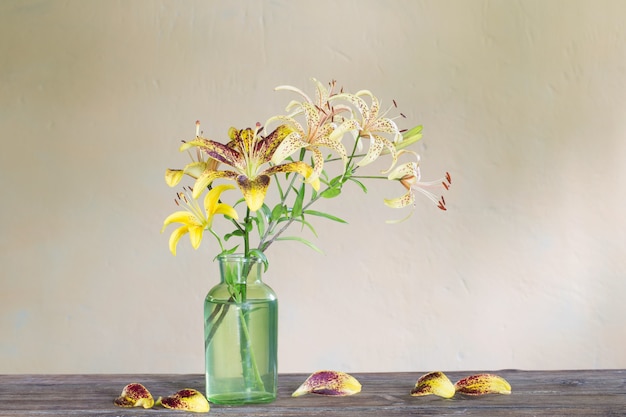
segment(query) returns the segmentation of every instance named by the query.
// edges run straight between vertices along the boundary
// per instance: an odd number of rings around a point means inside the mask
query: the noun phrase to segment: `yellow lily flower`
[[[229,135],[231,140],[227,145],[200,137],[181,146],[180,151],[199,146],[211,158],[233,168],[233,170],[218,171],[209,167],[198,177],[193,188],[193,198],[197,198],[207,186],[211,184],[215,179],[222,178],[235,181],[239,187],[250,211],[257,211],[263,204],[270,182],[270,176],[280,172],[293,172],[301,174],[305,179],[309,178],[313,171],[312,167],[303,162],[299,161],[276,165],[275,164],[263,169],[263,165],[268,164],[280,144],[293,130],[284,124],[278,127],[266,137],[259,135],[260,123],[255,130],[249,128],[240,130],[230,128]],[[312,186],[317,190],[320,182],[313,182]]]
[[[360,121],[357,114],[352,118],[344,121],[331,135],[331,139],[337,140],[350,131],[357,132],[360,138],[369,138],[371,141],[368,151],[364,157],[359,161],[358,166],[364,166],[376,160],[383,150],[386,148],[392,156],[392,163],[390,169],[395,165],[397,157],[397,152],[394,143],[402,139],[402,135],[394,121],[383,114],[379,116],[380,106],[379,100],[368,90],[362,90],[354,94],[341,94],[334,96],[334,99],[346,99],[355,106],[360,116]],[[378,133],[384,133],[393,135],[392,140],[386,138]],[[361,96],[369,96],[371,103],[369,107],[367,103]]]
[[[175,223],[180,223],[183,225],[172,232],[169,241],[169,248],[174,257],[176,254],[176,248],[179,241],[185,234],[189,233],[191,243],[193,248],[197,249],[201,242],[204,230],[210,230],[214,215],[219,214],[230,217],[234,219],[238,219],[238,215],[234,208],[227,204],[219,202],[220,195],[227,190],[235,188],[233,185],[219,185],[208,192],[204,199],[204,211],[200,206],[197,199],[188,196],[187,193],[178,193],[176,203],[178,206],[182,203],[185,207],[185,211],[178,211],[171,214],[165,219],[161,232],[170,224]]]

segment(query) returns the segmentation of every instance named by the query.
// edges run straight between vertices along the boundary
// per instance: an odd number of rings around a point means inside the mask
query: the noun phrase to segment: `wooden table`
[[[626,370],[554,371],[528,371],[504,370],[495,372],[508,380],[512,386],[512,395],[490,395],[479,397],[465,397],[458,394],[452,399],[448,400],[433,396],[412,398],[408,393],[421,373],[352,373],[363,385],[362,393],[348,397],[329,397],[314,395],[292,398],[291,394],[307,376],[303,374],[283,374],[279,376],[279,398],[273,404],[231,407],[212,405],[209,416],[356,416],[360,417],[421,416],[626,416]],[[194,388],[203,391],[204,384],[203,375],[117,375],[0,375],[0,416],[136,416],[197,416],[201,414],[155,408],[146,410],[138,408],[126,409],[114,406],[113,401],[128,382],[139,382],[145,385],[155,397],[169,395],[183,388]],[[445,372],[453,382],[476,372]]]

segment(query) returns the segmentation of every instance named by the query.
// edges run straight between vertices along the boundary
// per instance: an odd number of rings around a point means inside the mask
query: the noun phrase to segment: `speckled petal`
[[[272,157],[272,163],[279,164],[296,151],[308,145],[308,143],[302,140],[301,134],[297,132],[293,132],[284,139],[274,153]]]
[[[194,389],[187,388],[177,392],[171,396],[157,399],[157,404],[161,405],[166,408],[194,412],[209,412],[210,408],[209,403],[202,393]]]
[[[418,164],[415,162],[410,162],[398,166],[393,169],[393,171],[389,173],[387,178],[390,180],[398,180],[404,177],[408,176],[412,176],[417,178],[419,175],[418,168]]]
[[[238,169],[242,169],[245,165],[243,155],[231,147],[218,142],[202,138],[197,138],[195,139],[184,143],[179,149],[180,151],[184,151],[193,147],[199,147],[208,155],[212,158],[220,162]]]
[[[345,121],[335,129],[333,131],[329,136],[329,139],[335,141],[339,141],[343,138],[344,134],[350,131],[358,131],[362,129],[358,121],[354,119],[349,119]]]
[[[415,195],[410,189],[402,196],[397,198],[389,199],[384,199],[384,204],[391,208],[403,208],[409,206],[415,202]]]
[[[270,182],[270,177],[267,175],[260,175],[253,179],[251,179],[241,174],[237,179],[237,182],[248,207],[252,211],[256,211],[260,209],[263,204]]]
[[[309,393],[333,396],[344,396],[356,394],[361,391],[361,385],[356,378],[346,373],[338,371],[319,371],[310,375],[305,381],[291,396],[296,397]]]
[[[511,394],[511,386],[505,379],[497,375],[491,374],[477,374],[462,379],[455,383],[455,388],[457,392],[467,395],[502,394]]]
[[[154,400],[150,392],[140,383],[130,383],[124,387],[121,394],[114,402],[114,404],[120,407],[136,407],[151,408],[154,404]]]
[[[417,381],[414,388],[410,392],[410,396],[424,396],[433,394],[445,398],[452,398],[455,393],[455,388],[453,384],[443,372],[438,371],[428,373],[420,377]]]
[[[194,184],[192,193],[192,197],[195,199],[199,198],[200,196],[213,181],[219,178],[222,178],[232,180],[236,180],[239,174],[233,171],[224,171],[206,170],[203,174],[199,176]]]

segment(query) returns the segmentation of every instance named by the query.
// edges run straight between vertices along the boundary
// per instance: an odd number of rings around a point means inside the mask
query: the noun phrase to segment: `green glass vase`
[[[220,283],[211,289],[206,296],[204,307],[206,397],[210,402],[218,404],[236,404],[267,403],[275,400],[277,393],[277,346],[278,308],[276,295],[272,289],[262,282],[262,262],[258,259],[235,254],[218,257],[220,272]]]

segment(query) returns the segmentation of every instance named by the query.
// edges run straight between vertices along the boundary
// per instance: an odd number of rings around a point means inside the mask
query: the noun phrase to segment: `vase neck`
[[[223,255],[218,257],[221,281],[228,284],[245,284],[262,283],[262,263],[258,258],[252,257],[247,257],[242,254],[232,254],[230,255]]]

